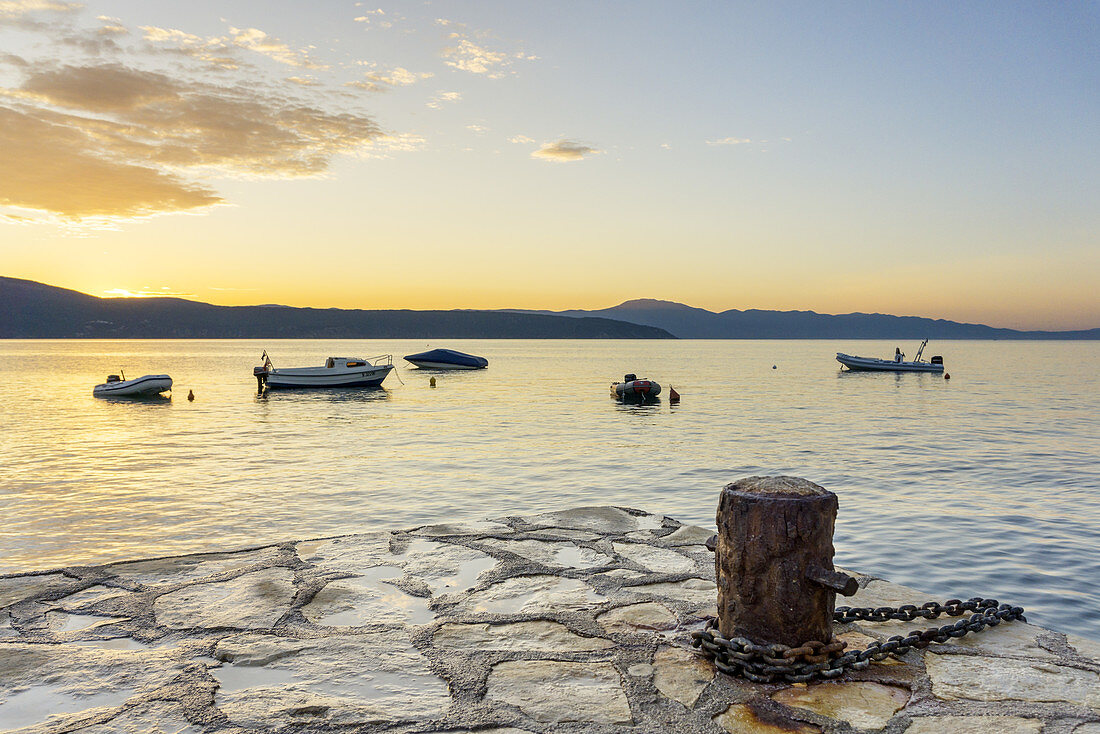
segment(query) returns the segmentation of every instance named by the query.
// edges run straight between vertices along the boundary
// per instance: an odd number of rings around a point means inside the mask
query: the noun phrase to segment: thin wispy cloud
[[[17,18],[37,12],[73,13],[79,11],[84,7],[83,3],[73,2],[66,2],[59,0],[0,0],[0,19],[8,19]]]
[[[781,137],[776,141],[773,139],[756,139],[732,137],[726,137],[704,141],[707,145],[716,146],[736,146],[747,145],[762,152],[767,152],[766,146],[773,142],[780,142],[789,143],[793,140],[789,137]]]
[[[229,30],[234,44],[241,47],[263,55],[282,64],[309,69],[327,69],[329,66],[313,61],[306,49],[293,49],[281,40],[270,36],[263,31],[255,28],[241,29],[230,26]]]
[[[508,141],[515,144],[528,144],[536,142],[534,139],[525,135],[517,135],[512,137],[508,138]]]
[[[102,24],[96,32],[101,35],[118,35],[120,36],[129,34],[129,29],[124,25],[120,19],[106,16],[98,16],[97,18]]]
[[[532,157],[555,162],[571,162],[581,160],[588,156],[599,154],[601,151],[593,147],[569,140],[560,140],[552,143],[545,144],[537,150],[532,153]]]
[[[244,64],[239,57],[240,49],[232,45],[227,37],[213,37],[205,38],[176,29],[163,28],[154,26],[141,26],[144,36],[144,40],[161,52],[176,54],[189,57],[222,69],[231,70],[238,70]]]
[[[359,62],[372,68],[364,74],[364,79],[346,83],[345,86],[355,87],[374,92],[382,92],[398,87],[409,86],[434,76],[434,72],[413,72],[403,67],[381,68],[374,64]]]
[[[440,18],[435,21],[440,26],[454,28],[447,36],[452,43],[441,50],[440,55],[446,65],[459,70],[496,79],[502,78],[515,73],[510,67],[514,61],[520,60],[531,61],[539,57],[523,52],[509,52],[491,49],[484,43],[490,34],[485,31],[471,31],[466,24]]]
[[[438,109],[442,108],[444,104],[457,102],[462,99],[461,93],[454,91],[448,91],[439,93],[430,98],[426,104],[427,108]]]
[[[363,11],[363,14],[354,18],[355,22],[361,23],[369,27],[376,27],[386,29],[393,27],[395,20],[402,19],[400,16],[392,15],[388,15],[383,9],[378,9]]]
[[[501,52],[494,52],[467,39],[457,39],[456,45],[444,48],[441,54],[446,65],[457,69],[475,74],[482,74],[492,78],[500,78],[505,75],[502,67],[508,63],[509,59],[508,54]]]

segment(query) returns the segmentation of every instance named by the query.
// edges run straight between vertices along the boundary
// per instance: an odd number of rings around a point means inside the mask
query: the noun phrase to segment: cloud
[[[490,129],[482,125],[476,124],[469,124],[464,127],[469,130],[478,134],[483,134]]]
[[[291,49],[288,45],[276,38],[269,36],[264,32],[255,28],[240,29],[231,27],[229,29],[234,44],[243,48],[259,53],[280,63],[302,68],[313,69],[328,69],[328,66],[314,62],[306,50],[299,50]]]
[[[238,58],[239,50],[226,37],[215,37],[205,38],[176,29],[171,29],[152,26],[141,26],[145,41],[162,51],[187,56],[223,69],[232,70],[240,69],[243,62]]]
[[[130,217],[207,207],[223,201],[210,187],[190,179],[211,174],[281,178],[321,175],[336,154],[368,155],[412,148],[423,142],[385,134],[371,117],[355,113],[330,111],[254,86],[220,86],[134,69],[116,62],[85,66],[30,67],[20,88],[0,90],[0,203],[77,220],[89,217]]]
[[[462,97],[460,92],[448,91],[446,92],[442,92],[432,97],[426,104],[427,107],[434,109],[439,109],[446,103],[460,101]]]
[[[752,139],[731,137],[724,138],[713,140],[708,140],[705,142],[709,145],[736,145],[752,143]]]
[[[96,149],[94,137],[77,127],[42,118],[32,113],[0,107],[0,204],[23,209],[47,212],[72,220],[97,217],[132,217],[172,211],[184,211],[217,204],[222,200],[209,188],[188,182],[173,174],[132,162],[105,157]]]
[[[535,140],[525,135],[518,135],[508,138],[508,142],[519,144],[528,144],[536,142]]]
[[[412,72],[402,67],[394,67],[390,69],[373,69],[364,74],[365,80],[349,82],[344,85],[359,88],[374,92],[381,92],[401,86],[409,86],[419,81],[434,77],[434,72]],[[376,65],[364,62],[359,63],[373,67]]]
[[[97,16],[97,19],[103,24],[98,30],[98,34],[103,35],[128,35],[129,31],[122,23],[120,19],[107,16]]]
[[[7,18],[16,18],[33,13],[45,11],[50,12],[70,13],[78,11],[84,7],[82,3],[72,2],[66,2],[59,0],[0,0],[0,19]]]
[[[468,39],[460,38],[457,45],[445,48],[441,53],[445,64],[454,68],[476,74],[484,74],[491,78],[500,78],[504,76],[502,68],[511,62],[507,53],[491,51],[474,43]]]
[[[79,108],[96,113],[135,109],[159,102],[170,102],[179,99],[179,91],[169,78],[161,74],[137,72],[118,64],[85,67],[71,66],[35,72],[27,78],[19,91],[21,97],[31,97],[50,104],[64,107]]]
[[[568,162],[581,160],[586,156],[598,154],[602,151],[571,140],[561,140],[556,142],[545,144],[531,155],[536,158],[558,162]]]
[[[30,62],[23,58],[14,54],[4,52],[0,52],[0,63],[7,64],[12,66],[24,68],[31,66]]]
[[[395,15],[391,16],[393,20],[386,17],[386,13],[381,9],[363,11],[363,15],[354,18],[354,21],[365,24],[369,26],[373,25],[382,28],[392,28],[394,25],[394,20],[403,20],[403,16]]]

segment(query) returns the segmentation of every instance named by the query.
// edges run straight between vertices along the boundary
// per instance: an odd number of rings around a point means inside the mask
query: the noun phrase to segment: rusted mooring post
[[[807,480],[795,477],[748,477],[723,487],[717,512],[717,532],[715,560],[718,589],[718,628],[725,638],[745,637],[759,644],[779,644],[795,647],[809,641],[830,642],[835,594],[853,595],[858,587],[856,580],[834,570],[832,540],[838,504],[836,495]]]

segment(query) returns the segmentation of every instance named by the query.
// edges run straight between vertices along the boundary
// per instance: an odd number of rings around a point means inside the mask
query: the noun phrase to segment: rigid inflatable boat
[[[135,379],[125,380],[124,376],[114,375],[109,375],[105,383],[93,387],[93,397],[151,397],[171,390],[173,382],[171,377],[165,374],[157,375],[146,375]]]
[[[661,392],[661,385],[655,381],[644,379],[638,379],[635,374],[625,374],[623,382],[612,383],[610,387],[611,396],[626,400],[648,400],[655,399]]]

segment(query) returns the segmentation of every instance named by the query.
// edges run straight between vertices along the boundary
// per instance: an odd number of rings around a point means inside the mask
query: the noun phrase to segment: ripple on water
[[[403,385],[391,377],[385,391],[256,395],[250,368],[264,348],[287,364],[313,364],[331,352],[405,353],[424,349],[421,341],[7,341],[0,343],[0,425],[19,427],[6,433],[0,483],[5,512],[5,572],[169,555],[468,519],[522,515],[580,505],[619,504],[710,527],[720,486],[745,475],[786,473],[806,477],[838,493],[837,562],[942,596],[976,592],[1020,603],[1039,624],[1094,637],[1100,626],[1099,545],[1094,538],[1100,511],[1100,342],[941,342],[952,381],[925,375],[845,375],[838,372],[835,351],[892,354],[895,343],[826,341],[455,341],[447,345],[488,356],[493,366],[474,375],[442,375],[432,390],[424,376],[402,369]],[[181,389],[194,387],[198,400],[149,405],[109,404],[90,398],[90,387],[121,365],[171,374]],[[607,398],[607,384],[629,370],[675,385],[684,398],[679,405],[621,406]],[[474,564],[438,589],[439,594],[475,581],[483,569]],[[57,363],[69,366],[65,383],[46,393],[39,389]]]

